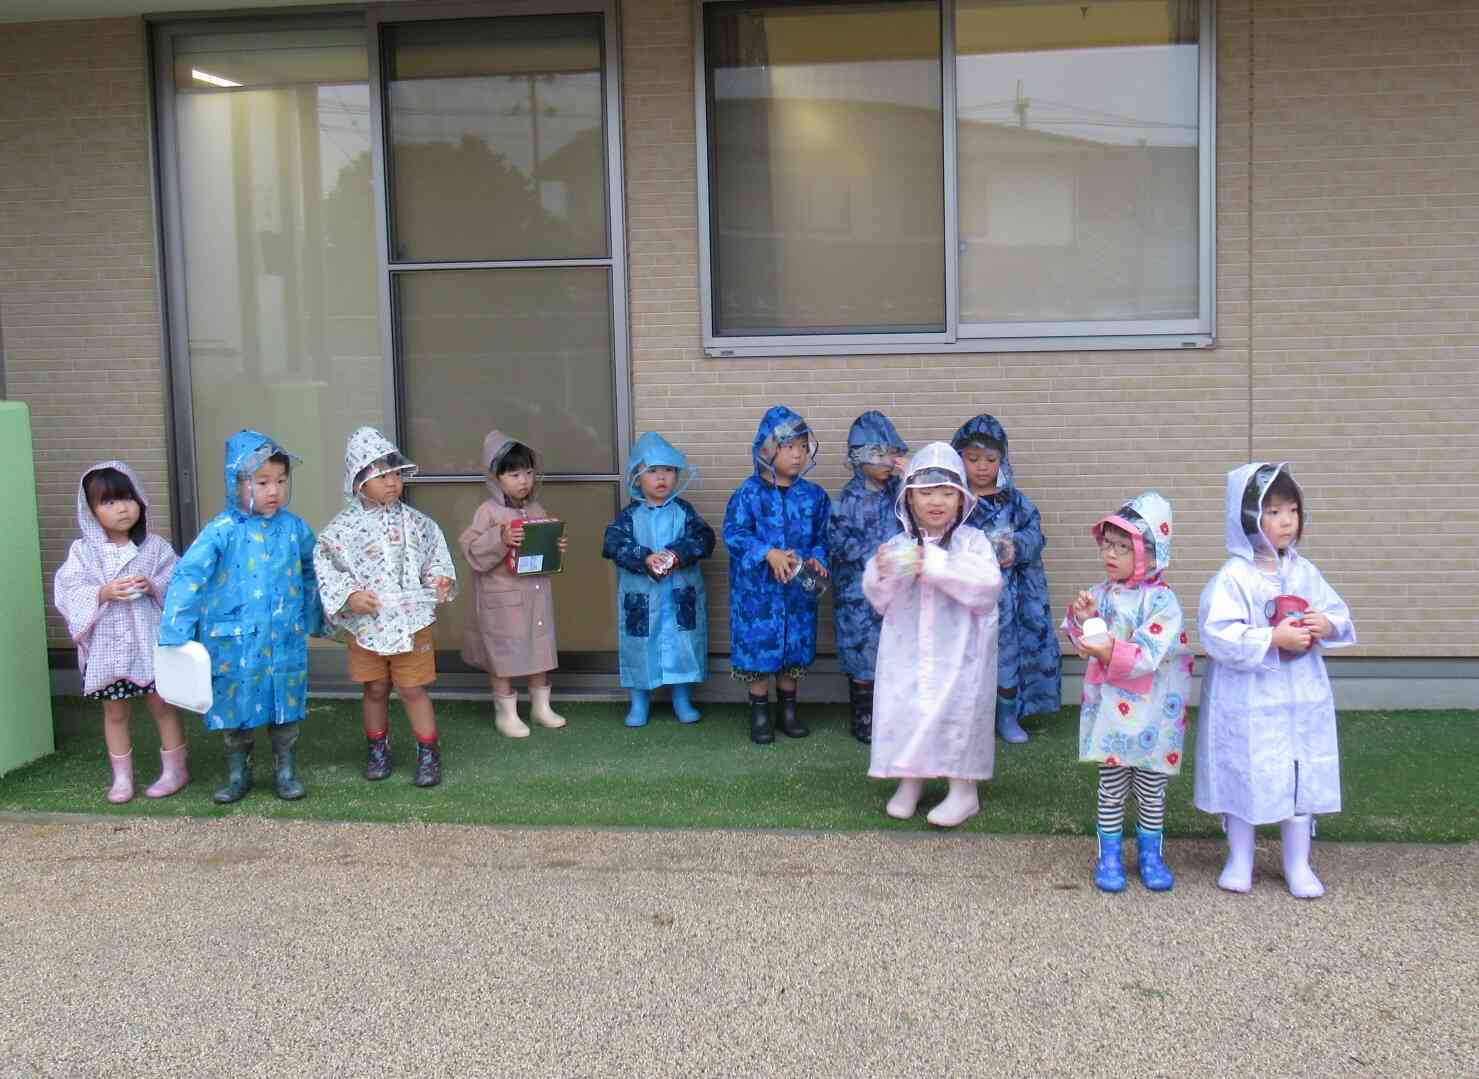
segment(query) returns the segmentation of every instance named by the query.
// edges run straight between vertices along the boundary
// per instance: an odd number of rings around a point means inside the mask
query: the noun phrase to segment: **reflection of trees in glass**
[[[365,288],[363,278],[367,275],[373,280],[375,263],[371,189],[373,163],[370,151],[365,149],[338,171],[334,188],[324,199],[322,211],[325,247],[324,263],[329,272],[325,284],[326,307],[330,312],[349,314],[373,314],[375,309],[375,288]]]

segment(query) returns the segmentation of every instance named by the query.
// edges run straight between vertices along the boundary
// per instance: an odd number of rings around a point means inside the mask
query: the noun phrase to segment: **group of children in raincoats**
[[[1059,653],[1050,616],[1038,511],[1013,484],[1005,430],[987,414],[912,455],[886,416],[870,410],[851,425],[847,456],[855,474],[835,503],[804,475],[815,465],[817,441],[801,415],[777,405],[763,416],[752,446],[753,472],[728,499],[722,534],[728,551],[732,674],[749,686],[749,735],[757,744],[810,733],[796,708],[797,683],[815,659],[818,597],[834,574],[838,654],[850,683],[852,735],[870,746],[869,776],[899,780],[885,811],[900,819],[915,814],[927,779],[947,778],[948,794],[927,816],[938,827],[958,826],[979,810],[977,784],[994,773],[994,735],[1025,742],[1020,717],[1059,708]],[[121,461],[104,462],[85,472],[78,493],[79,538],[56,578],[56,601],[78,646],[86,695],[103,702],[105,735],[115,778],[107,798],[126,802],[133,794],[128,725],[131,698],[144,695],[160,729],[163,772],[146,796],[167,797],[188,783],[183,735],[175,711],[154,692],[151,649],[201,640],[211,657],[214,700],[204,723],[226,737],[227,778],[214,800],[234,803],[252,788],[255,729],[268,726],[279,798],[303,797],[293,752],[307,700],[307,636],[343,636],[351,678],[362,684],[368,780],[389,776],[388,695],[400,693],[418,745],[414,783],[431,787],[443,777],[436,721],[426,686],[436,678],[431,636],[437,606],[456,595],[456,574],[441,528],[400,499],[415,465],[373,427],[352,434],[345,454],[345,507],[317,537],[287,506],[292,456],[269,436],[245,429],[226,441],[225,505],[180,559],[147,528],[147,506],[139,480]],[[1284,466],[1255,463],[1228,474],[1228,561],[1202,593],[1200,630],[1210,658],[1202,695],[1196,805],[1225,819],[1230,856],[1218,884],[1235,892],[1251,888],[1253,827],[1280,822],[1289,890],[1304,897],[1324,891],[1307,863],[1313,815],[1340,809],[1333,703],[1318,648],[1355,643],[1349,610],[1294,544],[1302,533],[1303,495]],[[1138,875],[1152,891],[1173,885],[1160,851],[1166,782],[1181,768],[1192,665],[1180,605],[1165,579],[1172,533],[1170,504],[1148,491],[1092,524],[1107,580],[1078,594],[1059,627],[1086,663],[1078,758],[1099,765],[1097,886],[1111,892],[1125,887],[1120,846],[1126,795],[1136,791]],[[647,724],[654,690],[667,686],[680,723],[699,719],[689,688],[707,676],[706,598],[697,562],[713,553],[715,534],[682,495],[695,476],[683,453],[652,432],[635,443],[628,473],[630,503],[606,530],[602,554],[617,564],[620,677],[630,696],[627,726]],[[484,440],[481,464],[490,494],[458,541],[475,578],[462,655],[491,675],[497,730],[527,738],[511,680],[528,678],[533,722],[550,729],[566,723],[550,706],[549,673],[557,664],[549,579],[515,573],[508,556],[523,544],[523,522],[547,516],[534,497],[539,472],[532,448],[495,430]]]

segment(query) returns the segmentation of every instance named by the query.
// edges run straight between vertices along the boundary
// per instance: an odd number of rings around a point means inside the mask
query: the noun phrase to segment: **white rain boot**
[[[1313,828],[1312,815],[1305,814],[1289,818],[1280,823],[1282,846],[1282,863],[1287,886],[1290,894],[1297,898],[1310,899],[1322,897],[1326,889],[1310,867],[1309,858]]]
[[[976,782],[971,780],[950,779],[947,797],[932,810],[926,817],[927,822],[938,827],[951,828],[963,823],[979,811],[979,803]]]
[[[551,688],[547,683],[542,686],[531,686],[529,690],[531,703],[530,719],[544,728],[557,729],[566,725],[566,720],[552,710],[550,704]]]
[[[902,820],[912,818],[916,811],[923,790],[924,780],[919,778],[902,778],[899,783],[896,791],[886,804],[886,813],[891,817]]]
[[[1254,826],[1246,820],[1229,814],[1225,816],[1224,823],[1229,851],[1228,858],[1218,880],[1218,887],[1227,891],[1246,894],[1251,891],[1254,851]]]
[[[512,694],[506,697],[494,694],[495,710],[495,728],[503,735],[510,738],[527,738],[530,734],[530,729],[519,717],[517,710],[517,694]]]

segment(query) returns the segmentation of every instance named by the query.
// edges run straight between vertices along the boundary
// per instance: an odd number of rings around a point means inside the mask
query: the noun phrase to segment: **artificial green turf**
[[[54,700],[58,753],[0,778],[0,811],[48,811],[167,816],[253,815],[277,818],[489,824],[914,831],[926,829],[922,812],[910,822],[894,822],[881,811],[893,784],[866,778],[867,749],[848,737],[844,705],[802,705],[813,736],[760,748],[747,742],[746,710],[740,705],[708,705],[702,723],[680,727],[666,707],[654,705],[652,724],[636,731],[623,727],[624,705],[596,703],[561,703],[570,726],[556,732],[535,728],[529,739],[511,741],[494,732],[488,703],[438,701],[446,777],[442,786],[421,791],[410,783],[415,746],[398,704],[391,705],[395,775],[374,785],[363,780],[364,747],[357,700],[314,700],[298,747],[308,798],[288,804],[273,797],[265,733],[259,735],[256,790],[236,806],[214,806],[209,794],[224,778],[222,738],[202,731],[187,713],[193,783],[175,797],[152,802],[140,792],[158,773],[157,734],[141,703],[135,710],[134,741],[139,796],[116,808],[102,798],[108,777],[99,706],[76,698]],[[1321,839],[1431,841],[1479,840],[1479,711],[1341,713],[1344,812],[1320,819]],[[982,786],[983,810],[963,831],[1089,835],[1094,827],[1095,769],[1076,763],[1077,712],[1066,708],[1058,717],[1029,720],[1033,741],[1023,746],[997,745],[996,779]],[[1195,761],[1189,745],[1186,767],[1169,788],[1167,832],[1174,836],[1216,836],[1217,823],[1190,806]],[[928,788],[924,808],[945,793],[940,782]]]

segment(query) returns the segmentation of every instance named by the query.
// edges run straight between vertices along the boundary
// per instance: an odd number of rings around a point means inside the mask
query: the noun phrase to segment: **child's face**
[[[887,482],[896,469],[890,464],[864,464],[860,466],[864,477],[873,483],[881,486]]]
[[[968,446],[960,453],[966,468],[968,483],[973,493],[982,494],[995,492],[1000,467],[1001,457],[998,452],[977,445]]]
[[[1277,496],[1269,496],[1265,500],[1260,518],[1260,527],[1263,534],[1276,550],[1283,553],[1298,536],[1300,525],[1300,516],[1298,504],[1295,500]]]
[[[404,488],[404,476],[399,470],[376,476],[364,482],[360,489],[361,495],[370,502],[383,506],[390,506],[399,501],[402,496]]]
[[[507,470],[496,475],[496,480],[500,489],[507,496],[517,501],[521,501],[528,498],[532,492],[536,478],[536,472],[533,468]]]
[[[1120,582],[1126,581],[1133,575],[1135,562],[1133,541],[1121,531],[1113,531],[1106,529],[1098,546],[1108,580]]]
[[[954,523],[960,510],[962,496],[959,490],[949,484],[929,487],[911,489],[908,494],[909,503],[915,519],[926,532],[933,535],[940,535]]]
[[[289,480],[288,468],[280,463],[267,461],[248,478],[244,476],[238,480],[238,495],[241,507],[244,511],[251,512],[267,517],[272,517],[287,499]]]
[[[779,447],[772,463],[778,476],[784,478],[793,480],[800,475],[807,461],[809,448],[807,440],[798,438],[790,441]]]
[[[131,498],[111,499],[106,497],[89,504],[94,517],[109,536],[114,539],[121,537],[125,538],[140,518],[140,507],[138,502]]]
[[[638,480],[640,490],[647,501],[655,505],[664,502],[672,493],[677,481],[677,468],[664,466],[653,466],[640,474]]]

